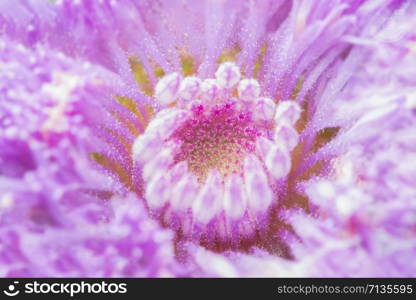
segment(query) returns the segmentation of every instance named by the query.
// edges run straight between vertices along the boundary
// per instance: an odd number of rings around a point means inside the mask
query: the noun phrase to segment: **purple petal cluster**
[[[396,15],[391,24],[380,32],[371,44],[362,45],[374,49],[370,60],[357,71],[339,102],[356,122],[341,133],[338,137],[321,149],[319,154],[331,155],[335,150],[338,155],[332,160],[333,172],[325,178],[316,178],[304,184],[305,191],[313,205],[313,215],[307,217],[297,214],[292,217],[294,226],[299,236],[299,240],[293,242],[296,254],[311,276],[407,276],[412,277],[416,276],[416,266],[411,258],[416,254],[416,239],[415,180],[416,168],[412,162],[416,159],[415,106],[414,90],[415,86],[413,66],[416,62],[416,56],[412,47],[416,37],[410,25],[401,23],[402,18],[408,15],[402,11]],[[355,40],[361,44],[363,40]],[[386,68],[391,71],[386,73]]]
[[[0,7],[0,275],[5,276],[132,276],[148,277],[171,276],[416,276],[416,267],[412,259],[416,254],[416,169],[413,163],[416,158],[416,66],[415,3],[404,0],[315,0],[241,1],[55,0],[2,0]]]
[[[61,276],[104,276],[169,276],[172,259],[171,233],[162,229],[149,218],[142,203],[134,196],[126,194],[109,175],[94,164],[91,157],[93,152],[103,148],[103,140],[98,138],[105,131],[96,125],[109,118],[109,112],[103,109],[114,79],[112,73],[88,63],[71,59],[41,46],[31,49],[8,40],[1,40],[0,55],[2,67],[1,89],[0,150],[0,238],[1,242],[0,259],[1,276],[36,276],[40,277]]]

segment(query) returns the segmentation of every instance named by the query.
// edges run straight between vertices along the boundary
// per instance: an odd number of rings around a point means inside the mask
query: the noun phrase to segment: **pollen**
[[[189,170],[195,174],[200,182],[204,182],[210,170],[218,170],[225,180],[228,177],[232,174],[243,176],[243,162],[246,155],[255,151],[255,144],[256,138],[264,134],[265,128],[254,123],[252,118],[250,112],[236,110],[233,104],[225,104],[214,107],[208,114],[203,112],[204,108],[202,105],[194,109],[192,117],[183,124],[174,134],[172,138],[181,143],[180,151],[175,157],[175,163],[182,161],[187,161]]]

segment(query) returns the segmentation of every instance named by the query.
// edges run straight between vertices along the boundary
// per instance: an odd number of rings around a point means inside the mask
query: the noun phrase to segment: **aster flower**
[[[399,158],[414,159],[414,58],[411,14],[416,9],[410,1],[365,1],[351,0],[323,1],[87,1],[23,1],[3,1],[0,5],[0,58],[1,64],[0,145],[1,249],[0,269],[4,276],[352,276],[415,276],[416,266],[403,264],[400,259],[414,255],[414,168],[400,162]]]
[[[187,77],[180,82],[179,75],[174,73],[166,76],[159,81],[155,89],[156,100],[163,107],[150,122],[144,133],[137,138],[133,145],[132,158],[143,167],[142,174],[145,186],[145,198],[150,208],[155,210],[166,223],[177,224],[184,236],[194,240],[203,239],[208,242],[214,242],[217,238],[224,244],[237,244],[243,238],[250,238],[255,235],[256,230],[263,231],[268,228],[267,217],[269,211],[277,201],[275,185],[289,173],[291,164],[290,154],[298,141],[298,134],[293,127],[300,115],[301,108],[293,102],[282,101],[277,107],[272,99],[260,96],[260,86],[256,79],[240,79],[240,70],[235,64],[227,62],[220,65],[215,75],[216,79],[209,78],[200,83],[198,77]],[[175,99],[178,92],[177,107],[172,108],[168,107]],[[238,84],[236,98],[231,96],[233,87]]]

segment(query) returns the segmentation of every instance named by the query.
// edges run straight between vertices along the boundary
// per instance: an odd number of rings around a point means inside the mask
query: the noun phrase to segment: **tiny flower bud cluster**
[[[178,230],[186,237],[193,240],[213,242],[217,240],[236,246],[241,240],[249,240],[267,226],[270,210],[277,205],[279,198],[278,183],[284,182],[291,169],[291,153],[298,143],[298,134],[294,126],[300,116],[301,110],[296,103],[289,101],[281,101],[277,105],[273,99],[262,96],[259,82],[253,78],[243,78],[237,65],[231,62],[220,64],[214,78],[203,79],[193,76],[182,78],[176,73],[168,74],[157,83],[155,91],[155,98],[161,109],[155,116],[144,133],[135,140],[133,147],[133,159],[142,169],[142,174],[145,185],[145,198],[151,210],[161,218],[162,222]]]

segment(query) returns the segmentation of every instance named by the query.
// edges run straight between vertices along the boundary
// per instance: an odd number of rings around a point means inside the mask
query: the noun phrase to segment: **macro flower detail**
[[[415,168],[416,40],[416,4],[410,0],[157,0],[1,0],[0,9],[0,275],[9,277],[26,276],[52,277],[57,276],[93,277],[230,276],[416,276]]]
[[[0,84],[2,97],[0,112],[0,217],[1,221],[0,236],[0,275],[4,277],[45,277],[62,276],[66,277],[129,276],[169,276],[175,263],[172,258],[171,232],[163,229],[148,216],[143,204],[127,193],[117,197],[113,192],[121,189],[120,185],[110,179],[103,170],[99,171],[89,158],[91,152],[102,149],[105,130],[94,125],[95,118],[115,122],[103,107],[108,90],[117,89],[109,83],[117,81],[111,73],[91,64],[76,62],[62,54],[40,46],[30,49],[20,44],[15,44],[7,40],[0,40],[0,55],[3,71]],[[100,99],[101,106],[88,99]],[[17,76],[21,79],[21,84],[12,79]],[[36,96],[29,96],[36,91]]]
[[[175,73],[169,74],[160,79],[155,88],[155,97],[160,109],[150,122],[145,132],[135,140],[132,151],[133,159],[141,165],[145,184],[145,199],[149,206],[153,210],[167,223],[176,225],[186,237],[197,240],[202,239],[212,241],[216,239],[237,244],[240,239],[249,239],[258,231],[262,231],[266,227],[269,208],[278,202],[279,192],[278,183],[289,173],[291,165],[291,152],[298,143],[298,134],[294,126],[300,115],[301,109],[294,101],[282,101],[277,104],[271,99],[262,96],[259,82],[252,78],[242,78],[238,66],[231,62],[225,62],[219,66],[214,78],[200,79],[196,77],[186,77],[182,79]]]

